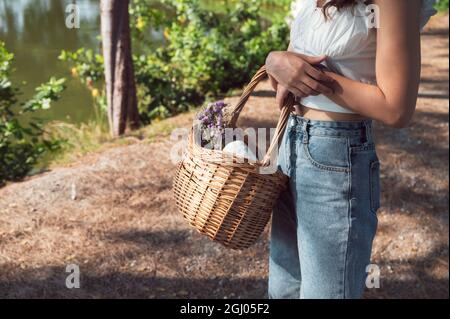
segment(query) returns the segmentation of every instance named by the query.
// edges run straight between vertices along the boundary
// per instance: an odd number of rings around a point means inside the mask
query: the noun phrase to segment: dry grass
[[[143,140],[151,142],[157,139],[169,136],[175,128],[188,126],[195,112],[191,111],[162,121],[154,121],[152,124],[130,132],[121,137],[115,138],[112,137],[107,126],[106,120],[95,121],[76,125],[64,122],[53,122],[48,124],[46,129],[53,138],[64,141],[61,151],[52,154],[52,158],[44,160],[45,170],[48,166],[52,168],[71,164],[82,158],[88,154],[101,153],[108,149],[120,146],[133,144]]]
[[[174,166],[168,157],[173,143],[167,136],[173,127],[188,126],[193,114],[186,114],[162,123],[160,128],[144,129],[141,136],[148,139],[135,138],[131,145],[108,147],[94,153],[85,154],[74,162],[23,182],[9,185],[0,190],[0,297],[65,298],[132,298],[199,298],[266,298],[267,278],[267,231],[255,246],[243,252],[228,251],[190,230],[175,209],[171,189],[171,182]],[[448,133],[448,18],[432,22],[433,27],[424,36],[424,71],[418,110],[412,127],[399,131],[377,126],[379,152],[383,165],[383,207],[380,213],[380,227],[374,250],[374,261],[382,267],[381,289],[367,291],[367,298],[448,298]],[[266,82],[250,102],[244,114],[244,124],[265,127],[273,126],[277,114]],[[65,287],[65,266],[74,263],[81,266],[81,289],[69,290]]]

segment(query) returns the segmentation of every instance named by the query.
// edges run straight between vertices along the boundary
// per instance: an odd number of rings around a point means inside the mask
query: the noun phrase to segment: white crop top
[[[376,84],[376,77],[375,66],[377,41],[376,28],[370,26],[370,20],[366,11],[367,7],[362,0],[354,8],[348,7],[339,11],[332,6],[329,12],[331,19],[325,20],[322,9],[317,7],[317,0],[298,0],[295,7],[297,12],[293,12],[296,16],[291,27],[291,47],[294,52],[312,56],[326,55],[328,57],[325,66],[331,71],[351,79],[370,84]],[[340,113],[354,113],[349,110],[338,105],[323,95],[301,98],[301,104],[311,108]],[[437,12],[434,8],[435,0],[422,0],[422,14],[421,27],[423,28],[430,18]]]

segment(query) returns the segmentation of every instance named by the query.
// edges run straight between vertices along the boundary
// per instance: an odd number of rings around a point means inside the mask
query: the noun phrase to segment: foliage
[[[219,13],[201,8],[199,0],[161,1],[165,8],[157,7],[151,0],[134,0],[130,9],[134,42],[139,44],[139,53],[134,55],[134,67],[138,90],[139,110],[142,122],[147,123],[156,118],[163,118],[187,110],[190,106],[203,104],[204,100],[225,93],[231,89],[243,86],[255,71],[263,64],[269,51],[287,49],[288,27],[283,21],[271,23],[260,16],[261,1],[254,0],[234,3],[223,12]],[[99,54],[94,54],[91,50],[81,49],[74,53],[62,52],[61,59],[72,64],[77,74],[84,82],[97,81],[102,78],[103,68]],[[155,49],[151,44],[139,39],[145,38],[149,25],[163,30],[166,44]]]
[[[439,0],[436,5],[436,9],[439,11],[444,12],[449,10],[449,0]]]
[[[57,100],[64,89],[64,85],[65,79],[59,79],[51,78],[49,82],[43,84],[36,88],[36,93],[33,98],[27,101],[19,103],[17,97],[20,93],[19,89],[13,86],[9,79],[11,71],[11,64],[13,60],[13,55],[6,50],[4,43],[0,42],[0,186],[9,180],[17,180],[23,178],[33,167],[44,153],[58,149],[62,142],[56,140],[45,138],[45,132],[41,121],[36,118],[31,118],[26,125],[19,122],[18,117],[26,114],[31,115],[37,111],[49,109],[52,102]]]
[[[62,60],[67,61],[74,63],[76,62],[75,67],[71,71],[73,76],[79,76],[83,83],[90,85],[94,81],[99,81],[103,76],[103,55],[96,53],[91,49],[81,48],[74,52],[64,51],[63,50],[59,58]]]

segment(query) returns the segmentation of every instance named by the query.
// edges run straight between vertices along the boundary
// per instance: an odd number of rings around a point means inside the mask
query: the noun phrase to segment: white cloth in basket
[[[252,162],[256,162],[258,160],[257,159],[255,155],[246,144],[242,141],[235,141],[228,143],[223,150],[225,153],[236,156],[238,157],[247,159]]]

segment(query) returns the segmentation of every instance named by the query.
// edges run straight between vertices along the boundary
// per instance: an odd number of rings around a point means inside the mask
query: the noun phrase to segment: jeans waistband
[[[326,121],[312,120],[293,114],[289,118],[291,130],[293,129],[300,132],[306,133],[311,136],[317,135],[318,136],[343,137],[356,137],[360,138],[368,143],[373,143],[372,126],[372,120],[352,121]]]

